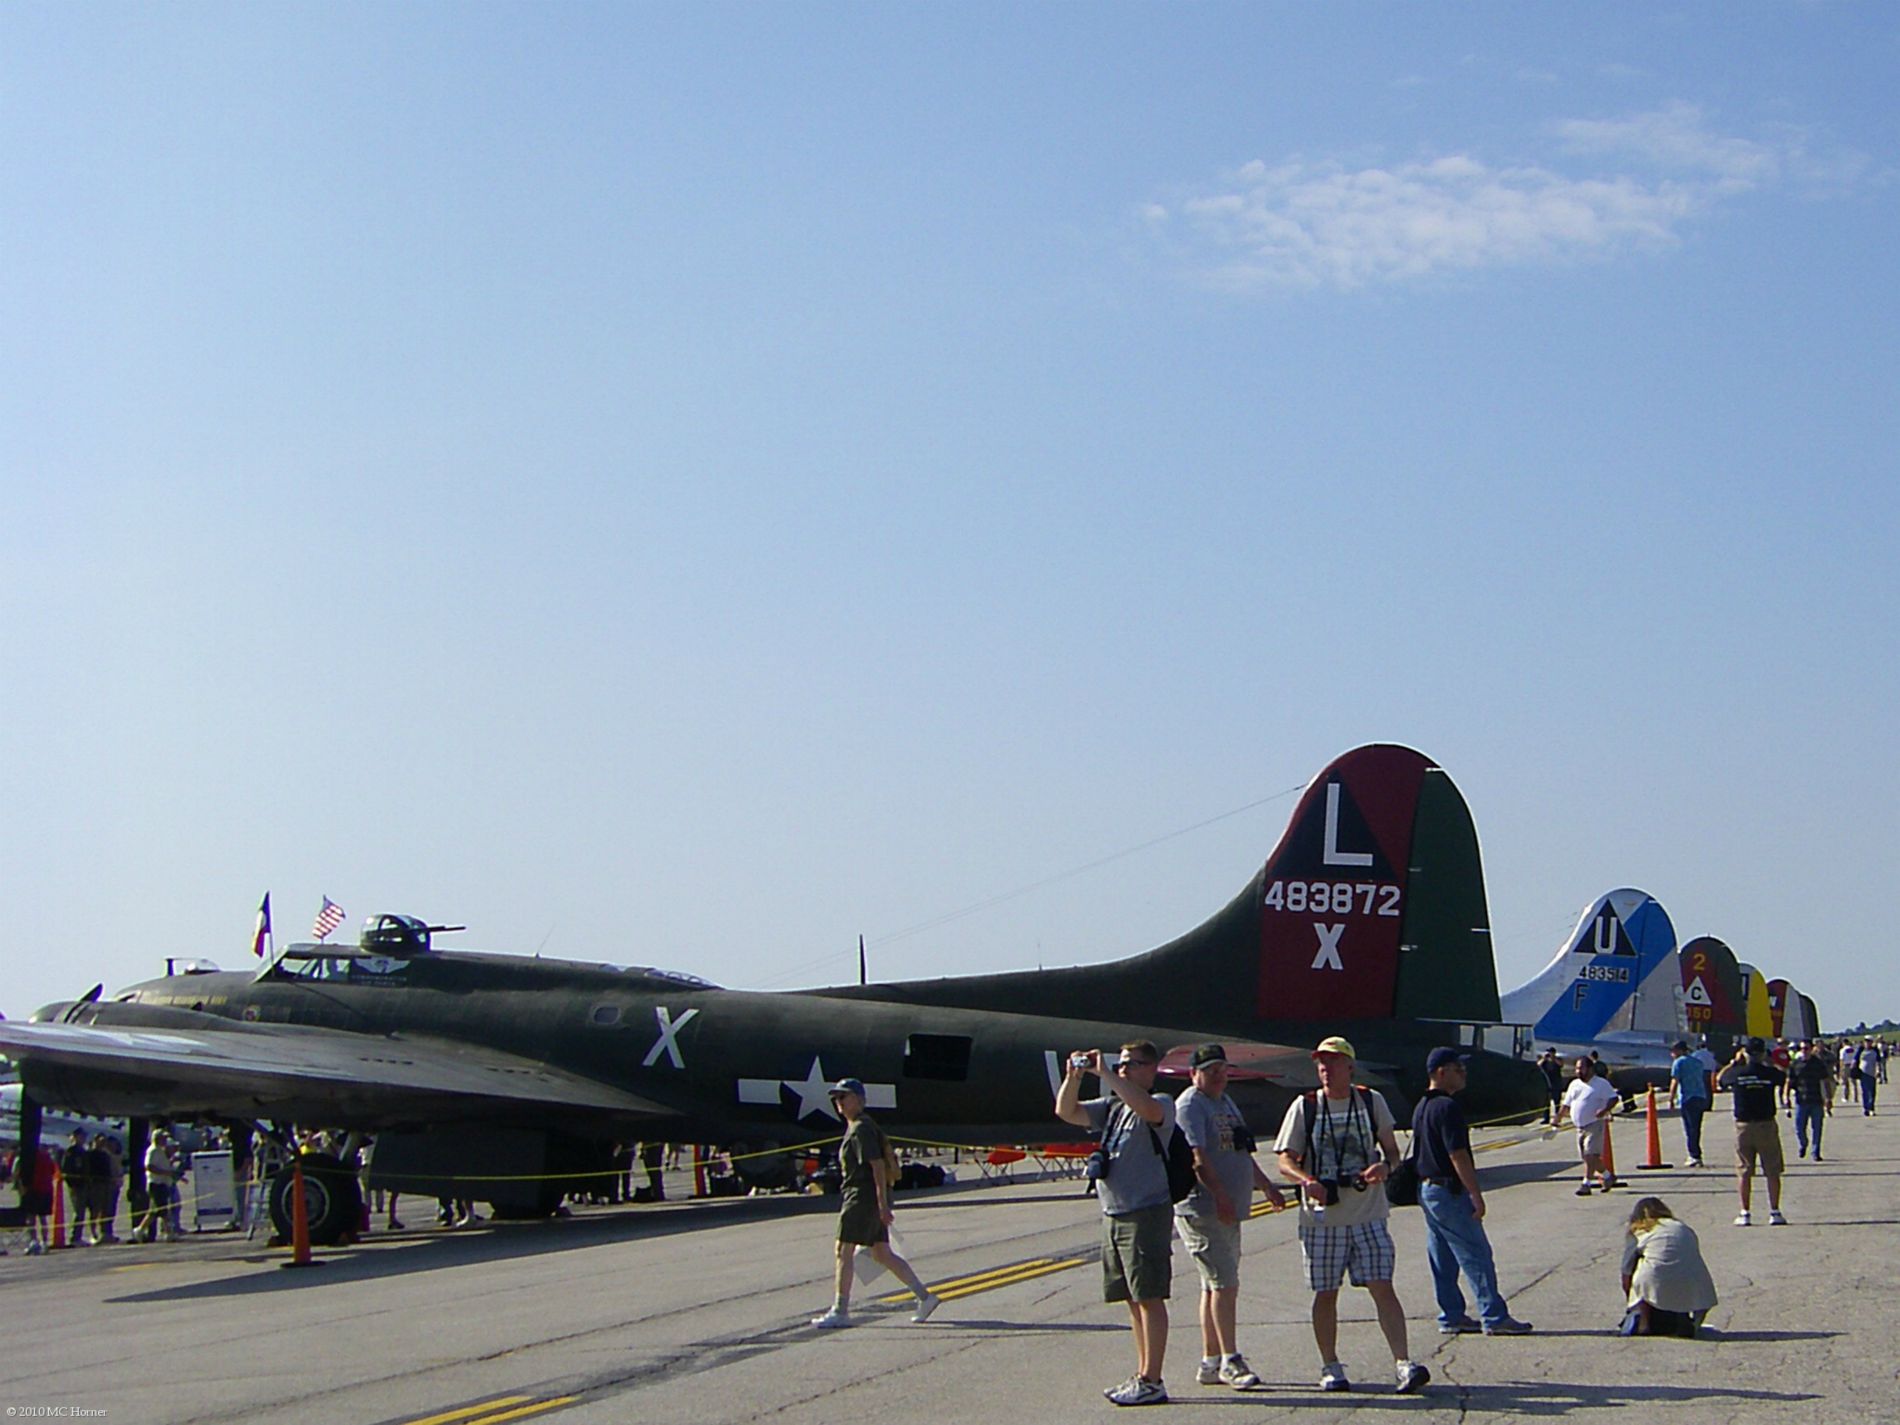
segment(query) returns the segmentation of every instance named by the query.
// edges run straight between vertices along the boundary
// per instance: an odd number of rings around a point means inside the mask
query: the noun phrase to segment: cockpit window
[[[697,976],[677,971],[648,967],[626,967],[625,973],[647,977],[683,987],[697,989],[709,989],[718,988],[713,983]]]

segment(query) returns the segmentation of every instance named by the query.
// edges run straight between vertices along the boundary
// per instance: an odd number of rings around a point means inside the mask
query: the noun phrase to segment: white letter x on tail
[[[1344,922],[1330,925],[1315,922],[1314,927],[1319,937],[1320,947],[1310,968],[1315,969],[1327,968],[1343,971],[1343,963],[1339,954],[1339,942],[1346,927]]]

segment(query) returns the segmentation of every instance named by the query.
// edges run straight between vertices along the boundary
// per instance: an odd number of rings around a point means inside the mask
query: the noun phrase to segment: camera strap
[[[1331,1175],[1337,1176],[1345,1172],[1344,1148],[1354,1140],[1360,1109],[1364,1111],[1365,1137],[1362,1151],[1365,1161],[1362,1167],[1370,1166],[1372,1159],[1372,1115],[1370,1107],[1370,1090],[1362,1085],[1355,1085],[1345,1113],[1345,1145],[1342,1141],[1324,1089],[1302,1095],[1303,1123],[1307,1148],[1306,1159],[1308,1171],[1317,1177],[1328,1176],[1315,1133],[1315,1117],[1323,1118],[1325,1143],[1332,1151]]]

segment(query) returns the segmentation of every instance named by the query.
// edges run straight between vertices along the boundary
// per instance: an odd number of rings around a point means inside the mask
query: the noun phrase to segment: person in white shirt
[[[1578,1196],[1590,1196],[1593,1177],[1599,1181],[1603,1192],[1615,1187],[1615,1178],[1604,1167],[1603,1154],[1609,1119],[1618,1096],[1606,1075],[1597,1073],[1594,1062],[1586,1056],[1576,1061],[1576,1076],[1566,1090],[1558,1115],[1559,1123],[1567,1113],[1577,1128],[1578,1147],[1584,1170],[1583,1180],[1577,1191]]]

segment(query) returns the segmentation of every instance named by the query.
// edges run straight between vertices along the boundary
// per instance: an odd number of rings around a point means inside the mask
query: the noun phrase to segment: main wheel
[[[362,1212],[361,1192],[356,1174],[331,1154],[303,1153],[295,1162],[302,1168],[308,1237],[312,1245],[331,1246],[359,1230]],[[272,1179],[269,1195],[269,1211],[275,1232],[286,1242],[293,1240],[294,1165],[285,1165]]]

